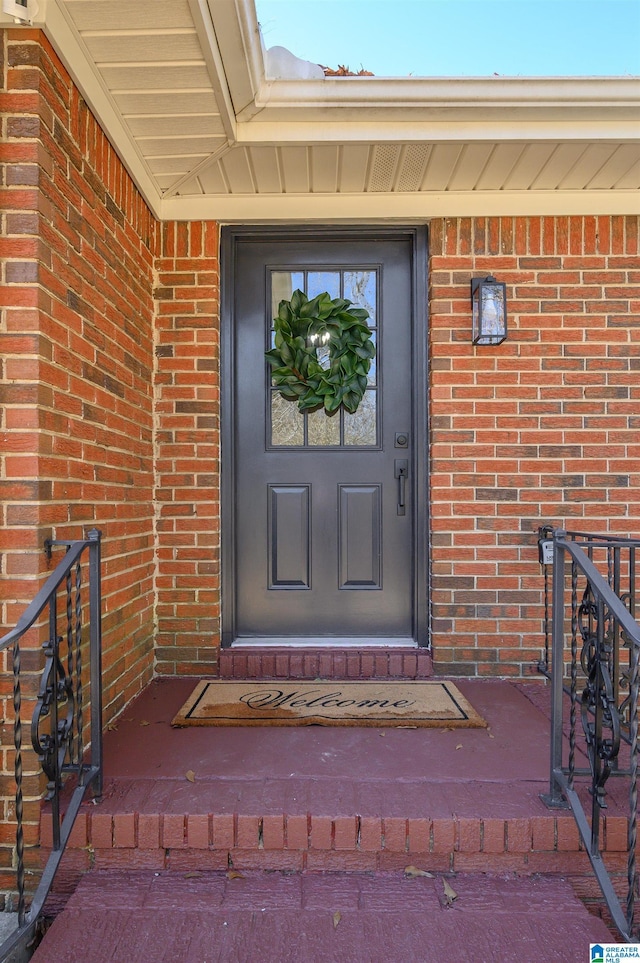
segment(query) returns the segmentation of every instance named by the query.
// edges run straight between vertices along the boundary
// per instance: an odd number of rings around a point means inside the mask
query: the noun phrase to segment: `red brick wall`
[[[219,375],[218,232],[215,223],[163,223],[158,263],[157,310],[157,448],[156,452],[157,488],[158,590],[156,652],[158,674],[204,674],[217,672],[220,612]]]
[[[437,671],[474,675],[527,675],[541,654],[543,622],[543,581],[537,558],[537,528],[544,523],[640,535],[640,442],[636,438],[640,420],[638,377],[640,362],[638,223],[636,218],[533,218],[434,220],[430,226],[430,386],[433,644]],[[218,375],[217,243],[212,225],[166,224],[163,231],[158,290],[158,541],[159,547],[157,672],[170,673],[215,672],[219,631]],[[492,272],[508,283],[510,339],[498,348],[474,348],[470,342],[469,279]]]
[[[51,47],[39,32],[21,29],[2,32],[3,114],[2,218],[0,232],[4,294],[0,325],[0,551],[0,624],[8,629],[36,591],[44,569],[43,538],[80,538],[86,528],[97,526],[104,532],[104,677],[107,718],[123,706],[152,675],[154,631],[153,434],[153,261],[156,238],[156,223]]]
[[[431,223],[430,263],[432,588],[435,661],[439,670],[474,675],[525,675],[541,653],[542,581],[536,546],[537,526],[547,523],[580,530],[606,531],[640,536],[640,271],[637,217],[534,217],[526,218],[459,218]],[[470,342],[469,279],[490,273],[507,283],[510,318],[509,340],[496,348],[476,348]]]

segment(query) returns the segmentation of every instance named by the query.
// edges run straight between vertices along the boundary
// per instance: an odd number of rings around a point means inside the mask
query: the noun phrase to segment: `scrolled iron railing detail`
[[[582,662],[587,678],[587,683],[583,690],[581,701],[581,719],[592,776],[590,792],[600,808],[607,808],[605,786],[617,760],[620,748],[621,723],[619,710],[615,699],[609,664],[610,656],[607,645],[601,643],[596,639],[587,639],[583,647]]]
[[[617,760],[620,749],[621,717],[615,694],[612,674],[614,670],[614,647],[610,613],[606,606],[597,604],[593,596],[591,586],[587,583],[578,612],[579,627],[583,642],[580,658],[580,663],[586,680],[581,699],[581,719],[592,776],[591,794],[600,808],[607,808],[605,785]]]
[[[627,652],[628,667],[620,663],[619,670],[618,685],[620,697],[619,708],[620,715],[623,725],[630,726],[633,716],[631,708],[631,685],[633,644],[623,628],[620,632],[619,647]],[[620,595],[620,599],[630,613],[633,614],[632,597],[631,593],[625,592]]]
[[[73,681],[66,673],[58,653],[61,639],[59,638],[45,644],[44,648],[46,663],[42,676],[36,707],[32,716],[31,735],[33,749],[37,754],[43,770],[48,780],[46,800],[50,800],[62,787],[62,772],[66,759],[71,765],[74,733],[75,703]],[[42,731],[48,723],[48,732]]]
[[[552,682],[550,791],[543,799],[551,806],[569,805],[615,926],[626,941],[635,942],[639,934],[634,915],[638,882],[636,859],[638,784],[638,700],[640,684],[640,626],[634,619],[636,607],[636,554],[640,547],[640,541],[607,535],[557,530],[553,532],[551,646],[546,638],[544,659],[538,667]],[[616,780],[628,780],[628,844],[626,900],[620,901],[601,856],[605,812],[611,811],[610,787]],[[570,632],[564,618],[569,607],[571,612]],[[579,763],[581,749],[589,766]],[[568,562],[571,579],[566,579]],[[564,683],[568,672],[570,684]]]
[[[13,656],[16,844],[15,857],[18,900],[18,928],[0,947],[0,961],[26,959],[40,924],[41,913],[81,805],[89,787],[97,798],[102,792],[101,593],[101,532],[93,528],[82,541],[49,541],[44,545],[49,559],[55,546],[66,548],[65,554],[12,630],[0,640],[0,650],[9,649]],[[48,617],[48,637],[43,647],[45,662],[31,723],[31,742],[46,778],[52,828],[52,849],[28,911],[25,887],[24,796],[24,774],[22,656],[22,641],[26,633],[40,626],[43,614]],[[85,690],[90,695],[90,724],[85,754],[83,708]],[[61,792],[68,774],[75,776],[75,786],[65,798],[66,811],[62,812]],[[88,647],[89,659],[83,660],[83,645]]]

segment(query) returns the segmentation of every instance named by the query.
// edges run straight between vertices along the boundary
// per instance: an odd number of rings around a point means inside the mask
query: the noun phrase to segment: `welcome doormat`
[[[337,726],[486,727],[486,723],[468,702],[455,685],[447,681],[267,681],[210,681],[202,680],[171,723],[174,727],[198,726],[280,726],[313,725]]]

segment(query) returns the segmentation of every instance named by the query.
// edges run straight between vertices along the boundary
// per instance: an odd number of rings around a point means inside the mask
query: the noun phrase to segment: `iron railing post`
[[[564,669],[564,607],[565,556],[562,541],[566,536],[566,532],[562,530],[555,530],[554,535],[552,590],[552,629],[551,702],[550,776],[549,795],[543,799],[548,806],[565,808],[566,804],[555,774],[562,768],[562,743],[563,739],[562,722],[563,673]]]
[[[16,787],[15,799],[16,803],[16,879],[18,894],[18,925],[23,926],[26,913],[25,888],[24,843],[23,822],[23,796],[22,735],[21,704],[21,684],[20,680],[21,664],[20,638],[16,637],[13,647],[13,677],[14,713],[14,747],[15,751],[14,772]]]
[[[638,793],[638,705],[639,683],[639,655],[638,646],[631,641],[629,686],[630,692],[629,713],[630,717],[629,726],[629,736],[631,745],[629,799],[627,878],[627,896],[626,915],[628,932],[632,934],[634,921],[637,879],[636,869],[637,823]]]
[[[605,654],[604,605],[602,599],[598,599],[597,605],[596,638],[596,653],[593,684],[595,695],[593,734],[593,744],[588,748],[591,761],[592,775],[591,797],[592,807],[590,852],[592,856],[600,856],[600,818],[603,799],[601,789],[603,781],[603,759],[601,754],[598,750],[603,738],[603,709],[602,694],[605,689],[605,682],[603,676],[603,659]]]
[[[90,543],[89,554],[90,584],[90,668],[91,690],[91,763],[95,773],[92,789],[96,798],[101,797],[103,788],[103,775],[102,771],[103,751],[102,718],[102,651],[101,617],[102,609],[100,572],[101,568],[101,542],[102,532],[97,529],[91,529],[86,536]]]
[[[51,797],[52,815],[53,826],[52,830],[53,850],[59,850],[61,845],[60,826],[61,822],[60,811],[60,798],[57,790],[60,782],[60,776],[56,738],[58,730],[58,662],[57,619],[57,597],[54,593],[49,602],[49,639],[45,649],[47,655],[51,660],[51,677],[52,697],[50,711],[50,737],[54,750],[54,775],[49,777],[48,790]]]

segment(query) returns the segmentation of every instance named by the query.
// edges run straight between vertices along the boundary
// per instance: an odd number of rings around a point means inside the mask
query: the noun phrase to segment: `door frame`
[[[283,240],[312,239],[409,241],[411,245],[412,355],[412,400],[414,443],[412,447],[412,502],[414,523],[412,537],[413,567],[413,608],[412,619],[414,639],[418,646],[430,647],[430,597],[428,447],[428,311],[427,288],[428,250],[426,225],[401,226],[364,224],[359,226],[319,225],[232,225],[222,227],[220,245],[220,484],[221,566],[221,645],[229,648],[235,638],[236,612],[235,573],[236,566],[235,467],[236,462],[234,400],[235,386],[234,332],[237,245],[248,240]]]

